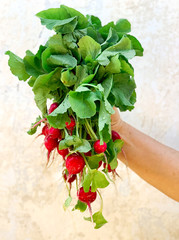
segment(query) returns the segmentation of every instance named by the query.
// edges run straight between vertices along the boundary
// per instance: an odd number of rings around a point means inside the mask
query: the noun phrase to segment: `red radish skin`
[[[116,171],[116,169],[114,169],[112,170],[110,165],[108,163],[107,170],[108,168],[108,172],[112,172],[113,176],[115,176],[115,175],[119,177],[120,178],[121,178]],[[106,167],[106,163],[103,164],[104,170]]]
[[[76,177],[75,173],[74,175],[71,175],[71,176],[68,180],[69,183],[73,183],[71,182],[75,181]],[[65,180],[66,182],[67,180],[67,176],[66,172],[63,176]]]
[[[117,131],[112,130],[112,138],[113,142],[118,139],[121,139],[120,135],[116,132]]]
[[[85,192],[83,188],[84,187],[81,187],[78,192],[77,195],[79,200],[82,202],[87,203],[85,204],[92,203],[94,200],[95,202],[96,196],[97,198],[97,193],[95,192],[91,192],[91,186],[88,192]]]
[[[85,165],[85,162],[82,156],[78,154],[74,153],[70,155],[69,155],[66,160],[66,167],[69,173],[69,175],[80,173],[83,169]]]
[[[48,133],[49,129],[47,125],[45,125],[42,129],[42,134],[46,136],[48,135]]]
[[[86,138],[87,140],[91,140],[91,138],[89,134],[87,134]]]
[[[46,125],[42,128],[42,132],[35,138],[37,138],[42,135],[47,136],[48,135],[48,131],[49,129],[47,125]]]
[[[102,161],[99,161],[98,169],[99,168],[100,168],[102,164]]]
[[[71,121],[69,122],[64,123],[66,124],[66,128],[69,130],[73,130],[76,124],[76,123],[73,117],[71,115],[70,117]]]
[[[52,103],[49,109],[48,115],[49,114],[50,114],[60,105],[56,102],[54,103]]]
[[[55,139],[50,136],[46,136],[44,140],[44,144],[48,151],[47,158],[47,164],[48,164],[50,156],[50,154],[58,145],[58,139]]]
[[[64,160],[65,158],[69,153],[69,149],[68,148],[60,150],[59,149],[58,145],[57,147],[57,151],[59,154],[60,155],[63,157]]]
[[[94,148],[95,152],[99,154],[100,153],[101,153],[105,152],[107,148],[107,145],[104,141],[102,145],[100,145],[100,140],[97,140],[94,144]]]
[[[78,199],[82,202],[86,203],[88,206],[89,211],[91,218],[92,224],[93,222],[93,218],[92,214],[91,203],[95,201],[97,196],[97,193],[95,192],[91,192],[91,186],[88,192],[84,192],[84,190],[82,186],[77,193]]]
[[[51,127],[48,132],[48,135],[55,139],[57,139],[61,140],[62,138],[61,132],[60,129],[58,129]]]
[[[70,176],[70,178],[68,174],[68,177],[66,173],[64,173],[63,176],[64,180],[68,182],[70,187],[70,189],[71,191],[72,183],[73,182],[75,181],[77,176],[75,174]]]
[[[115,170],[112,170],[110,165],[108,163],[107,170],[108,168],[108,172],[111,172]],[[106,163],[103,164],[104,170],[106,167]]]
[[[92,155],[91,151],[89,151],[83,154],[86,156],[92,156]]]

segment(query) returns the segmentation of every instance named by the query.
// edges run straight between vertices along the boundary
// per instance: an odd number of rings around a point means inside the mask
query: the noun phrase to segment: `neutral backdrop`
[[[42,146],[43,139],[41,136],[35,141],[33,136],[27,136],[26,131],[39,113],[33,99],[33,94],[27,84],[23,82],[19,82],[17,78],[11,74],[7,63],[8,57],[3,54],[8,49],[23,57],[27,49],[35,52],[40,44],[46,43],[50,32],[41,26],[39,19],[34,14],[49,7],[58,7],[61,3],[75,8],[84,13],[96,15],[102,19],[103,25],[111,20],[115,21],[119,18],[126,18],[132,23],[132,34],[140,40],[145,50],[144,57],[132,60],[135,70],[135,77],[137,85],[137,102],[133,111],[121,114],[122,119],[161,142],[167,145],[179,150],[179,101],[178,60],[179,48],[178,44],[179,34],[179,6],[177,0],[164,1],[160,0],[119,0],[70,0],[66,1],[46,0],[1,0],[0,17],[0,126],[0,240],[64,240],[75,239],[132,240],[179,240],[179,204],[163,194],[145,182],[135,174],[120,164],[117,171],[123,179],[116,180],[116,186],[112,185],[102,192],[104,199],[104,214],[109,223],[98,230],[94,230],[91,224],[83,220],[83,216],[89,215],[78,212],[64,211],[62,206],[67,194],[61,176],[61,170],[60,157],[56,158],[54,165],[49,169],[45,171],[46,154]],[[98,202],[92,206],[94,210],[99,207]]]

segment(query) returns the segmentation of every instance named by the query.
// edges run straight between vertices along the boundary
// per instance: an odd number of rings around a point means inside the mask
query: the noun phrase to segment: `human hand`
[[[111,115],[111,129],[117,132],[119,132],[122,124],[122,119],[120,117],[119,111],[116,107],[112,108],[115,110],[115,113]]]

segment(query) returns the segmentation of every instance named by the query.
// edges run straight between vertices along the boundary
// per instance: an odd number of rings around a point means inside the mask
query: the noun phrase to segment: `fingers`
[[[115,113],[111,115],[111,124],[112,126],[118,124],[116,123],[120,122],[120,117],[119,110],[115,107],[112,108],[115,110]]]

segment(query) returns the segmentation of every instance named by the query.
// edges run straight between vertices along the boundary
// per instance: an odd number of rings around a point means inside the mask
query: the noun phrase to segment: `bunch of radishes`
[[[52,8],[39,12],[36,16],[40,18],[42,25],[56,32],[47,41],[44,45],[40,45],[38,50],[35,54],[28,50],[23,59],[10,51],[5,52],[10,57],[8,62],[11,72],[21,80],[26,81],[33,91],[36,104],[41,112],[41,114],[28,132],[29,136],[36,133],[38,126],[44,124],[40,135],[45,135],[44,145],[47,150],[47,165],[53,162],[52,153],[57,150],[58,154],[62,156],[63,162],[62,176],[66,183],[69,195],[64,204],[64,208],[69,207],[72,199],[71,193],[72,183],[76,180],[76,195],[78,199],[77,203],[73,209],[77,209],[83,212],[89,207],[91,218],[84,218],[96,224],[95,228],[99,228],[107,222],[102,214],[103,202],[99,189],[106,188],[110,182],[114,182],[115,176],[119,176],[116,171],[118,164],[118,155],[121,151],[125,155],[122,147],[124,143],[117,132],[111,130],[111,115],[115,112],[113,108],[116,107],[121,111],[132,110],[136,101],[136,94],[135,90],[136,86],[134,78],[134,69],[129,60],[136,56],[143,56],[143,49],[139,41],[133,36],[128,33],[131,31],[131,23],[126,19],[119,19],[116,23],[111,22],[103,26],[99,18],[92,15],[84,15],[76,10],[62,4],[59,8]],[[101,206],[100,210],[92,215],[91,203],[94,202],[98,195],[101,200]],[[48,100],[54,101],[48,110],[47,106]]]
[[[46,118],[36,123],[32,128],[37,126],[43,122],[45,125],[43,126],[41,134],[37,135],[43,135],[45,136],[44,140],[44,144],[47,150],[47,166],[50,159],[51,152],[56,149],[57,149],[58,154],[62,156],[64,162],[63,163],[64,168],[62,174],[64,181],[68,183],[69,187],[67,186],[69,192],[70,202],[66,201],[68,206],[71,201],[71,190],[72,184],[76,179],[77,183],[77,196],[79,201],[86,204],[88,206],[92,222],[93,222],[93,218],[92,214],[91,203],[94,202],[97,197],[97,191],[91,191],[91,185],[88,191],[84,191],[82,184],[82,178],[84,181],[85,174],[83,171],[86,164],[88,164],[86,157],[92,157],[92,152],[91,150],[83,154],[78,152],[74,152],[72,148],[66,148],[59,150],[59,145],[60,141],[64,139],[65,133],[63,129],[58,129],[51,126],[48,122]],[[104,154],[107,149],[107,145],[104,141],[101,145],[100,140],[96,140],[93,144],[94,153],[99,154]],[[97,170],[102,167],[105,172],[105,169],[107,174],[112,172],[113,176],[118,175],[115,169],[111,169],[111,165],[106,162],[102,160],[98,162]],[[66,122],[66,130],[70,136],[72,135],[76,125],[75,119],[70,115],[70,122]],[[60,105],[56,102],[51,104],[49,109],[48,114],[50,114]],[[120,135],[116,132],[112,130],[111,136],[113,141],[121,139]],[[87,138],[90,139],[90,135],[87,135]],[[102,199],[101,195],[100,195],[101,199]]]

